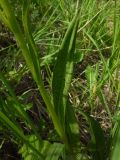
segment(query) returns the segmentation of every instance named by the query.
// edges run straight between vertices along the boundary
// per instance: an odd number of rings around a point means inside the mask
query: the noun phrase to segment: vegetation
[[[22,0],[18,1],[10,0],[0,0],[0,15],[1,21],[0,25],[1,31],[0,58],[1,62],[0,67],[0,133],[0,158],[5,159],[43,160],[120,160],[120,154],[119,150],[120,146],[120,128],[119,124],[120,118],[120,48],[119,42],[120,38],[120,18],[119,11],[120,3],[112,0],[107,1],[103,0],[99,1],[95,0],[74,1],[56,0]],[[12,150],[9,149],[11,146]]]

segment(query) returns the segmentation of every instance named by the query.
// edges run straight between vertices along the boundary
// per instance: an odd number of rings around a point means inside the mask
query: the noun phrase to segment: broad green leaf
[[[69,154],[73,154],[75,157],[78,153],[79,151],[80,153],[80,139],[79,126],[77,122],[77,120],[75,116],[75,112],[73,107],[68,101],[67,105],[66,118],[66,133],[68,136],[68,140],[72,149],[71,153]]]
[[[55,143],[52,144],[47,141],[42,141],[42,144],[35,135],[31,135],[27,137],[29,138],[28,139],[31,145],[43,155],[44,159],[45,160],[58,160],[59,157],[63,155],[64,147],[64,145],[63,144]],[[24,158],[24,160],[39,160],[39,156],[37,155],[36,154],[32,149],[31,151],[31,148],[25,144],[24,144],[19,151],[20,154],[22,154],[22,158]]]
[[[62,123],[61,124],[60,119],[61,119],[65,120],[61,117],[57,116],[54,110],[53,105],[51,102],[50,98],[45,89],[44,84],[41,77],[39,69],[39,64],[37,56],[37,52],[35,44],[33,40],[33,39],[30,28],[29,14],[30,0],[24,1],[23,2],[23,8],[22,17],[24,30],[24,34],[23,34],[21,29],[19,23],[18,23],[13,10],[8,0],[2,0],[0,1],[1,9],[0,7],[1,14],[4,13],[5,15],[2,20],[3,20],[12,31],[14,34],[17,41],[19,45],[26,62],[30,69],[34,79],[36,82],[42,96],[47,107],[48,111],[50,114],[56,130],[61,137],[64,142],[67,143],[67,139],[64,131],[64,127]],[[65,81],[66,81],[65,91],[63,94],[65,93],[66,94],[70,84],[72,69],[73,71],[73,56],[71,53],[75,52],[74,51],[75,40],[78,22],[78,18],[76,22],[77,15],[77,13],[73,21],[70,26],[71,26],[68,32],[67,34],[66,32],[66,38],[65,38],[60,50],[62,50],[63,51],[65,47],[65,49],[64,54],[67,50],[68,53],[66,57],[68,60],[68,62],[64,73],[66,72],[68,76],[67,77]],[[15,105],[16,108],[23,117],[31,124],[33,130],[34,126],[33,124],[30,120],[24,111],[25,110],[21,110],[22,106],[21,105],[17,100],[15,96],[15,95],[12,94],[11,96],[14,97]],[[68,45],[66,49],[66,47],[67,43],[66,43],[68,40]],[[66,101],[66,98],[63,98],[64,101]],[[71,69],[69,70],[68,68],[70,67]],[[62,101],[59,103],[63,103]],[[68,83],[69,85],[66,84]],[[70,41],[69,39],[70,37]]]
[[[34,152],[35,151],[31,149],[28,145],[24,144],[19,151],[19,153],[23,156],[21,157],[25,160],[39,160],[39,156]],[[40,153],[42,146],[42,145],[35,135],[29,135],[31,136],[27,136],[27,138],[30,144],[37,150],[39,150]]]
[[[73,72],[73,66],[74,56],[75,46],[76,34],[78,26],[79,20],[78,11],[75,16],[69,26],[62,43],[58,53],[57,60],[57,61],[54,68],[53,75],[52,87],[53,93],[53,99],[55,110],[59,118],[63,125],[65,124],[66,105],[67,104],[68,92],[70,85]]]
[[[48,151],[44,154],[46,154],[46,156],[45,160],[58,160],[60,156],[62,158],[63,158],[64,152],[64,145],[59,143],[54,143],[50,145]]]

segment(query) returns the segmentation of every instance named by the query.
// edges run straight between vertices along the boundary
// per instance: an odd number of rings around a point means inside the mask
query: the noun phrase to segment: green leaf
[[[77,63],[81,62],[83,60],[84,56],[84,54],[80,52],[76,52],[74,55],[74,62]]]
[[[113,122],[117,122],[116,121],[120,122],[120,115],[118,113],[114,115],[113,118]]]
[[[87,79],[88,85],[90,92],[91,96],[94,92],[95,94],[96,88],[97,83],[96,85],[97,82],[98,72],[97,68],[96,71],[93,67],[89,66],[88,66],[85,72],[86,73],[86,77]]]
[[[22,154],[22,158],[25,160],[38,160],[39,158],[39,157],[28,145],[24,144],[19,151],[20,154]],[[40,145],[40,142],[35,135],[31,135],[27,137],[28,140],[31,145],[37,150],[39,150],[40,153],[42,145],[41,143]]]
[[[60,156],[62,158],[63,158],[64,152],[64,145],[62,144],[56,143],[52,143],[54,144],[50,144],[48,151],[46,152],[46,156],[45,160],[58,160]]]
[[[89,147],[90,151],[92,151],[93,155],[93,159],[96,160],[101,160],[105,159],[105,140],[103,131],[100,126],[99,122],[92,117],[85,113],[81,111],[79,112],[84,116],[87,121],[89,125],[90,132],[91,138],[91,140],[88,147]]]
[[[75,44],[77,28],[78,28],[79,19],[78,13],[77,13],[70,24],[64,38],[60,48],[59,53],[58,51],[57,61],[54,68],[53,75],[52,87],[53,91],[53,99],[55,110],[59,118],[63,125],[65,124],[65,116],[67,100],[68,96],[68,92],[70,85],[73,72],[73,64],[74,58]]]
[[[55,143],[52,144],[47,141],[42,141],[42,144],[35,135],[31,135],[29,136],[28,137],[29,142],[36,150],[40,150],[39,151],[43,156],[45,160],[56,160],[61,156],[63,155],[64,150],[64,146],[63,144]],[[30,147],[25,144],[24,144],[19,151],[20,154],[22,154],[22,158],[24,158],[24,160],[39,160],[39,156],[35,154],[35,153],[33,150],[32,151]]]
[[[120,123],[118,123],[118,126],[115,133],[113,137],[113,142],[112,151],[111,155],[110,160],[120,160]]]
[[[91,143],[90,141],[91,149],[93,146],[93,150],[96,150],[92,152],[95,154],[93,154],[93,158],[96,160],[102,160],[106,157],[104,157],[105,153],[105,140],[104,136],[103,131],[100,126],[100,125],[93,117],[89,117],[90,122],[91,138]]]
[[[66,122],[66,134],[68,135],[68,139],[72,149],[72,151],[71,151],[74,155],[74,151],[76,151],[75,152],[79,150],[80,148],[80,139],[79,126],[77,122],[77,120],[75,116],[75,112],[73,107],[68,101],[67,105]],[[73,148],[76,149],[74,150],[73,151]]]

